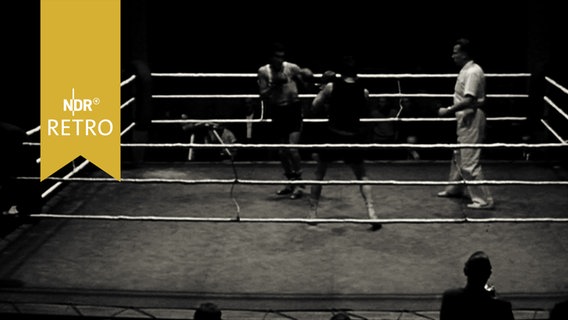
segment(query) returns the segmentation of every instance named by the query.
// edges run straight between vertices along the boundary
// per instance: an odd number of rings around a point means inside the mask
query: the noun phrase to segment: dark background
[[[363,69],[375,72],[410,72],[418,70],[429,72],[453,72],[455,68],[450,58],[453,41],[460,36],[470,37],[479,47],[479,61],[488,72],[527,72],[537,63],[560,63],[565,52],[561,37],[566,28],[559,8],[547,1],[478,1],[474,2],[456,1],[452,2],[420,1],[307,1],[265,2],[261,5],[243,1],[179,1],[125,0],[123,4],[123,21],[131,20],[137,27],[130,32],[124,28],[123,36],[143,42],[144,36],[131,36],[143,29],[140,16],[147,14],[147,56],[152,70],[158,72],[252,72],[266,60],[266,47],[274,38],[288,45],[289,58],[316,71],[322,71],[343,51],[355,52]],[[128,43],[125,38],[123,56],[142,54],[142,43]]]
[[[125,76],[131,72],[131,61],[140,60],[147,64],[152,72],[255,72],[266,60],[266,47],[275,39],[287,44],[289,60],[310,68],[317,73],[332,67],[336,57],[346,51],[355,52],[362,72],[377,73],[435,73],[458,72],[451,59],[452,42],[459,36],[469,36],[479,47],[478,61],[487,73],[528,72],[533,73],[528,88],[533,100],[540,104],[544,91],[543,76],[548,75],[566,86],[566,20],[557,1],[479,1],[473,2],[395,1],[267,1],[260,3],[244,1],[122,0],[122,63]],[[6,2],[1,14],[1,20],[4,81],[2,85],[3,105],[0,109],[0,119],[20,125],[26,129],[35,127],[39,122],[39,108],[40,0],[26,0]]]

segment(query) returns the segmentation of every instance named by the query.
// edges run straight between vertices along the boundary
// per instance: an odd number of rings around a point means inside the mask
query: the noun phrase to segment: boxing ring
[[[262,150],[270,152],[279,148],[297,147],[308,154],[313,148],[447,150],[473,146],[493,150],[512,150],[517,159],[487,159],[482,162],[487,180],[448,182],[449,156],[444,160],[368,161],[369,181],[356,181],[347,166],[333,162],[324,181],[311,180],[315,165],[308,157],[304,163],[304,180],[294,182],[278,179],[282,174],[278,162],[247,160],[197,161],[186,158],[169,161],[147,161],[124,166],[120,183],[80,159],[46,180],[43,211],[30,216],[32,221],[3,240],[0,274],[0,307],[3,313],[146,318],[189,318],[200,302],[209,301],[219,304],[225,318],[248,318],[326,319],[341,309],[360,319],[436,319],[443,290],[464,285],[463,262],[474,250],[485,250],[494,264],[491,280],[500,296],[512,301],[516,319],[546,319],[550,306],[568,296],[568,234],[566,230],[568,219],[568,173],[565,160],[567,140],[558,123],[568,120],[568,116],[552,96],[568,94],[568,90],[548,77],[551,95],[544,98],[550,112],[540,122],[549,140],[530,143],[492,142],[474,145],[452,144],[454,118],[364,118],[369,123],[385,121],[450,125],[444,143],[374,143],[362,145],[321,145],[313,144],[283,145],[268,143],[222,143],[132,141],[131,130],[136,127],[126,112],[122,123],[123,150],[141,150],[156,152],[179,149],[184,156],[203,149],[224,149],[228,151]],[[436,198],[436,192],[450,183],[477,183],[489,185],[496,201],[495,210],[470,210],[462,199]],[[395,92],[385,93],[372,92],[371,98],[450,98],[445,93],[403,93],[401,83],[406,79],[439,79],[453,81],[455,74],[431,75],[362,75],[363,79],[396,82]],[[261,105],[253,116],[240,118],[174,117],[152,119],[153,129],[199,122],[254,126],[270,124]],[[288,183],[324,185],[318,219],[305,219],[309,209],[307,197],[295,200],[273,194],[277,186]],[[208,101],[259,98],[256,94],[157,94],[153,94],[155,110],[175,99],[174,108],[188,100]],[[233,78],[237,81],[254,81],[255,74],[152,74],[155,79]],[[380,219],[368,220],[357,186],[364,183],[373,185],[375,208]],[[527,121],[522,115],[488,117],[495,127],[511,121]],[[527,94],[496,94],[489,91],[488,98],[527,99]],[[527,74],[487,74],[488,78],[526,79]],[[135,105],[135,100],[123,94],[123,113]],[[368,224],[380,222],[384,228],[372,232]],[[306,125],[322,123],[324,119],[306,118]],[[133,76],[122,83],[124,89],[133,84]],[[33,149],[40,143],[31,142],[26,144]],[[314,94],[301,95],[308,102]],[[32,137],[39,128],[27,132]]]

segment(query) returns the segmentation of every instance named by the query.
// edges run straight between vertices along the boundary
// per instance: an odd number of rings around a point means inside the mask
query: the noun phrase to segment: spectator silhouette
[[[393,143],[397,142],[397,133],[395,121],[378,121],[370,123],[369,140],[372,143]],[[379,97],[376,103],[370,103],[370,118],[377,119],[396,118],[399,108],[392,100],[386,97]],[[396,154],[398,152],[387,149],[374,149],[370,152],[373,159],[393,158],[392,153]]]
[[[222,312],[219,307],[215,304],[210,302],[205,302],[207,303],[202,303],[195,311],[194,315],[193,320],[221,320],[222,318]]]
[[[376,122],[373,126],[371,141],[378,143],[391,143],[395,142],[396,138],[396,131],[394,122],[390,121],[385,121],[383,122]],[[396,117],[398,111],[392,101],[385,97],[380,97],[376,104],[371,104],[371,108],[370,115],[373,118],[392,118]]]
[[[397,135],[400,143],[414,144],[418,142],[418,134],[421,130],[419,125],[415,122],[402,122],[398,124],[398,133]],[[421,116],[419,109],[415,102],[411,99],[407,97],[404,97],[399,100],[400,110],[398,117],[403,118],[416,118]],[[420,156],[418,152],[414,149],[409,149],[408,151],[407,158],[411,160],[419,160]]]
[[[488,279],[490,278],[492,271],[492,267],[488,255],[482,251],[477,251],[471,255],[465,264],[464,269],[464,273],[468,279],[465,288],[451,289],[444,292],[441,307],[440,316],[440,320],[473,320],[477,319],[492,320],[513,320],[512,306],[510,302],[496,298],[494,292],[486,287]]]
[[[348,314],[344,312],[340,312],[333,315],[330,319],[331,320],[351,320],[351,319]]]
[[[568,319],[568,300],[564,300],[564,301],[558,303],[554,305],[553,309],[551,311],[549,316],[549,320],[563,320]]]

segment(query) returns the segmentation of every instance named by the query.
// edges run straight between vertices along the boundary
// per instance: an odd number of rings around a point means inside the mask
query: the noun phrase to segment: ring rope
[[[133,75],[132,76],[125,80],[121,82],[121,87],[133,81],[136,77],[137,76]]]
[[[230,148],[224,148],[227,153],[229,156],[231,163],[231,167],[233,171],[234,177],[234,181],[231,186],[230,193],[230,197],[234,204],[235,204],[237,217],[238,219],[240,215],[240,206],[235,196],[234,195],[234,189],[236,184],[238,180],[238,174],[233,160],[234,158],[233,153],[228,149]],[[217,139],[222,145],[226,145],[225,144],[222,138],[218,133],[217,130],[213,129],[212,131]]]
[[[374,94],[369,94],[369,98],[387,97],[400,98],[404,97],[429,98],[434,98],[438,97],[445,98],[453,98],[453,94],[438,94],[416,93],[378,93]],[[489,98],[527,98],[530,96],[527,94],[487,94],[486,97]],[[312,94],[300,94],[300,97],[311,98]]]
[[[40,126],[38,126],[26,132],[26,135],[29,136],[40,131]]]
[[[156,77],[187,77],[200,78],[204,77],[209,78],[228,78],[233,77],[242,78],[240,77],[249,78],[256,78],[258,75],[254,73],[151,73],[151,76]]]
[[[568,218],[540,217],[542,218],[470,218],[466,217],[462,218],[436,218],[432,219],[416,218],[371,219],[337,218],[316,218],[312,219],[304,218],[233,218],[211,217],[179,217],[157,216],[139,216],[117,215],[80,215],[39,213],[41,214],[31,214],[30,217],[37,218],[78,219],[105,220],[155,221],[188,222],[233,222],[256,223],[340,223],[367,224],[371,223],[392,224],[431,224],[454,223],[558,223],[564,223],[568,222]]]
[[[565,88],[549,77],[545,76],[545,79],[550,83],[555,86],[562,91],[567,94],[568,94],[568,89]]]
[[[546,96],[545,95],[544,100],[557,111],[567,119],[568,119],[568,114],[567,114],[560,108],[555,104]]]
[[[398,119],[404,108],[402,102],[402,96],[398,99],[398,103],[399,109],[396,115],[395,116],[396,119]],[[397,82],[398,94],[402,94],[400,79],[397,79]]]
[[[238,143],[221,145],[217,144],[193,143],[121,143],[121,147],[140,147],[167,148],[173,147],[188,148],[217,148],[221,147],[225,148],[246,149],[264,149],[287,148],[308,149],[312,148],[325,149],[329,148],[344,149],[381,148],[387,149],[402,148],[425,149],[431,149],[435,148],[444,149],[485,148],[565,148],[567,143],[541,143],[535,144],[519,143],[515,144],[501,143],[491,143],[487,144],[483,143],[475,144],[383,144],[374,143],[370,144],[242,144]],[[40,142],[24,142],[23,145],[32,146],[40,146]]]
[[[232,99],[239,98],[243,99],[248,98],[260,98],[259,94],[155,94],[151,97],[156,99],[161,98],[199,98],[203,99],[208,98],[221,98]],[[368,95],[370,98],[387,97],[392,97],[396,98],[405,97],[422,97],[433,98],[437,97],[444,98],[452,98],[454,94],[440,94],[408,93],[404,94],[398,93],[377,93]],[[486,98],[528,98],[529,94],[487,94]],[[299,98],[308,98],[313,99],[317,94],[299,94]]]
[[[562,138],[544,119],[541,119],[541,123],[543,123],[546,128],[562,143],[565,144],[568,142]]]
[[[119,134],[121,135],[121,136],[125,134],[131,130],[136,124],[133,122]]]
[[[472,148],[563,148],[567,145],[563,143],[541,143],[537,144],[521,143],[512,144],[510,143],[481,143],[473,144],[469,143],[457,144],[456,143],[450,144],[412,144],[408,143],[398,144],[383,144],[379,143],[363,144],[247,144],[237,143],[221,145],[217,144],[195,143],[121,143],[121,147],[175,147],[208,148],[217,148],[221,147],[226,148],[264,148],[268,149],[273,148],[288,148],[309,149],[314,148],[325,149],[329,148],[344,149],[379,148],[412,148],[416,149],[447,148],[453,149]],[[39,146],[39,143],[29,142],[26,145],[35,145]]]
[[[78,177],[73,178],[67,177],[49,177],[45,180],[76,182],[92,182],[135,183],[163,183],[186,184],[196,185],[199,184],[234,184],[236,183],[250,185],[278,185],[282,184],[299,185],[399,185],[422,186],[455,185],[568,185],[568,181],[538,181],[516,180],[502,180],[442,181],[394,180],[270,180],[240,179],[236,178],[230,179],[176,179],[154,178],[123,178],[119,181],[112,178]],[[37,180],[37,177],[18,177],[18,179],[27,180]]]
[[[197,77],[195,78],[204,77],[236,77],[255,78],[259,75],[255,73],[151,73],[151,76],[156,77]],[[397,79],[406,78],[453,78],[458,76],[454,73],[446,74],[415,74],[405,73],[403,74],[359,74],[358,76],[362,78],[393,78]],[[486,73],[485,77],[530,77],[531,73]],[[322,74],[318,73],[313,75],[316,77],[322,77]]]
[[[395,78],[399,79],[404,78],[453,78],[458,76],[458,74],[451,73],[449,74],[412,74],[406,73],[404,74],[360,74],[359,77],[364,78]],[[488,77],[529,77],[532,75],[529,73],[486,73],[485,76]]]
[[[156,124],[176,124],[208,122],[227,123],[249,123],[272,122],[272,119],[265,119],[260,118],[256,119],[160,119],[150,121]],[[361,118],[360,122],[454,122],[456,118],[402,118],[391,117],[387,118]],[[488,117],[487,121],[520,121],[527,120],[527,117]],[[322,123],[327,122],[330,120],[323,118],[305,118],[302,122],[317,123]]]
[[[120,109],[122,109],[134,101],[136,99],[133,97],[131,98],[123,104],[121,105]]]

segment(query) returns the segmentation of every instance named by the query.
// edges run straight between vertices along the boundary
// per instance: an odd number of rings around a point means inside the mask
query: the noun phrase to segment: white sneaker
[[[368,216],[369,214],[369,219],[378,219],[378,217],[374,208],[371,204],[370,206],[367,206]],[[382,228],[382,224],[380,223],[371,223],[370,231],[376,231]]]
[[[367,206],[367,208],[369,219],[378,219],[378,217],[375,210],[373,206],[371,205],[372,206]]]
[[[467,204],[467,208],[473,209],[488,210],[492,210],[494,209],[494,205],[490,203],[488,203],[484,204],[475,202],[476,203],[471,203]]]
[[[304,193],[304,188],[301,186],[298,186],[294,187],[293,191],[290,196],[290,199],[294,199],[292,200],[298,199],[302,197]]]

